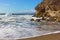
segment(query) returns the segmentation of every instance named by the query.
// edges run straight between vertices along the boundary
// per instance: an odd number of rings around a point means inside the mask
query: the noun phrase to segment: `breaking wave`
[[[4,16],[0,17],[0,38],[21,38],[34,36],[44,34],[49,32],[51,31],[46,30],[46,31],[42,29],[41,31],[41,27],[40,30],[38,30],[39,28],[37,28],[41,25],[37,25],[37,22],[34,22],[30,21],[30,20],[32,16],[33,15],[22,15],[16,16],[17,15],[13,16]],[[38,22],[38,24],[39,24],[39,23]],[[45,28],[45,27],[44,26],[44,28]]]

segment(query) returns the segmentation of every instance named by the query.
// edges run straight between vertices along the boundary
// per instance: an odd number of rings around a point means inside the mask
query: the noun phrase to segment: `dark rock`
[[[40,19],[36,19],[35,21],[40,22]]]
[[[31,21],[34,21],[34,19],[31,19]]]

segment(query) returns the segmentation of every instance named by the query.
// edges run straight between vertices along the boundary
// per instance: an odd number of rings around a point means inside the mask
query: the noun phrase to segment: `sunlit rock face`
[[[44,17],[42,18],[47,17],[44,19],[48,19],[46,18],[48,17],[50,21],[55,20],[56,21],[60,21],[60,0],[43,0],[42,2],[38,4],[35,8],[35,12],[34,17]]]

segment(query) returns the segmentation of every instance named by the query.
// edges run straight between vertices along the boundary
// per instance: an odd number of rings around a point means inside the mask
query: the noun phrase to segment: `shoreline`
[[[57,32],[54,32],[46,34],[41,35],[41,36],[28,38],[24,39],[16,39],[19,40],[59,40],[60,38],[60,31],[55,31]]]

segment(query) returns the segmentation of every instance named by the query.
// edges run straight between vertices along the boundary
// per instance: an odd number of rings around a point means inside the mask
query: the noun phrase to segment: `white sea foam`
[[[21,15],[19,16],[3,16],[1,20],[0,21],[0,38],[21,38],[34,36],[40,35],[51,32],[52,31],[45,30],[47,31],[44,30],[40,30],[42,31],[37,30],[37,26],[36,28],[37,24],[34,23],[36,22],[31,22],[30,19],[32,16],[30,15]],[[1,18],[1,17],[0,16],[0,18]]]

